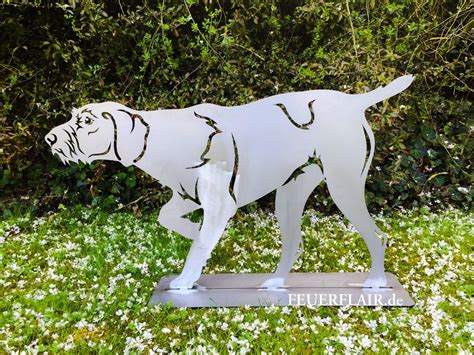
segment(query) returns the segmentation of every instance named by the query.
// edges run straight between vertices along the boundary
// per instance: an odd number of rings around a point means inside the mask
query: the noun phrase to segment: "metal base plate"
[[[218,274],[202,275],[191,290],[169,290],[169,284],[177,275],[168,276],[161,279],[148,304],[170,304],[174,307],[234,307],[247,305],[252,306],[266,306],[270,305],[285,306],[343,306],[347,305],[360,306],[413,306],[414,302],[396,278],[392,273],[386,273],[387,287],[374,289],[361,287],[367,277],[367,273],[290,273],[286,279],[285,284],[282,288],[266,289],[259,287],[263,282],[271,278],[274,274]]]

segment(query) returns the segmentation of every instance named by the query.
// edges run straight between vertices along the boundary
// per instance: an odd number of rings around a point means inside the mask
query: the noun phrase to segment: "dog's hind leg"
[[[226,168],[225,163],[208,163],[202,168],[199,181],[198,190],[201,197],[201,206],[203,209],[203,223],[198,238],[193,241],[191,248],[189,252],[183,269],[180,275],[170,283],[170,288],[175,289],[188,289],[193,287],[193,283],[199,279],[203,268],[212,251],[220,238],[225,228],[228,221],[236,212],[236,203],[229,192],[229,183],[231,179],[232,171],[229,172]]]
[[[324,168],[324,173],[329,191],[333,200],[339,209],[354,226],[363,238],[369,250],[371,259],[371,268],[367,279],[364,283],[363,287],[382,287],[386,285],[387,281],[384,272],[384,263],[385,243],[384,238],[379,238],[380,231],[369,214],[365,201],[364,190],[364,185],[360,178],[357,174],[341,171],[336,162],[326,161],[323,160]]]
[[[200,208],[200,205],[189,199],[184,199],[175,191],[173,191],[173,197],[161,208],[158,219],[159,223],[164,227],[175,232],[176,232],[189,239],[196,240],[199,234],[200,225],[182,217],[186,214],[192,212]]]
[[[264,282],[262,286],[268,288],[274,288],[283,286],[286,277],[290,271],[293,265],[303,250],[301,234],[301,220],[305,204],[310,194],[323,179],[322,171],[318,165],[309,165],[303,169],[304,173],[299,175],[294,179],[277,189],[276,198],[276,214],[280,225],[280,229],[282,237],[282,253],[280,262],[273,277]]]

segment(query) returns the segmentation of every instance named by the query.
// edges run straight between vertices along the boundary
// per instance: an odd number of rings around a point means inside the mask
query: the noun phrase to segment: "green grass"
[[[167,307],[150,307],[146,305],[155,285],[162,276],[180,272],[190,241],[159,227],[155,213],[138,218],[128,213],[107,214],[99,210],[76,207],[36,219],[28,215],[7,218],[0,222],[0,353],[20,350],[89,352],[156,351],[279,351],[316,351],[320,350],[386,352],[423,350],[442,351],[469,351],[473,346],[472,288],[473,215],[451,209],[437,213],[422,211],[400,211],[391,216],[377,216],[377,224],[390,235],[386,259],[386,270],[396,274],[417,304],[412,308],[316,307],[285,307],[198,309],[175,309]],[[274,270],[278,261],[281,246],[277,224],[274,215],[259,212],[254,214],[238,214],[231,223],[208,263],[205,272],[269,272]],[[305,250],[294,269],[301,272],[366,271],[368,267],[368,254],[360,236],[339,216],[323,217],[309,210],[302,219]]]

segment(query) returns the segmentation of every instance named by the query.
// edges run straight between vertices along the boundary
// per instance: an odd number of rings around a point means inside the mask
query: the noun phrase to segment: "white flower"
[[[152,333],[148,330],[145,330],[143,333],[143,338],[146,340],[151,340],[153,337]]]
[[[435,270],[427,267],[424,270],[425,274],[429,276],[432,276],[430,275],[434,274]]]
[[[459,187],[456,189],[460,192],[464,194],[468,194],[469,192],[469,190],[465,187]]]
[[[370,340],[367,335],[364,335],[360,341],[361,346],[364,348],[369,348],[371,344]]]

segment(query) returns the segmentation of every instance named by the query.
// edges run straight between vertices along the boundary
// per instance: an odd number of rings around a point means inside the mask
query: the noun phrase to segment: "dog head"
[[[106,102],[97,104],[89,104],[77,109],[72,109],[72,118],[67,122],[52,129],[45,137],[46,142],[51,146],[52,152],[60,158],[63,163],[76,162],[82,161],[88,164],[98,159],[118,161],[126,166],[130,166],[142,158],[145,152],[149,130],[149,126],[140,114],[120,104],[111,102]]]

